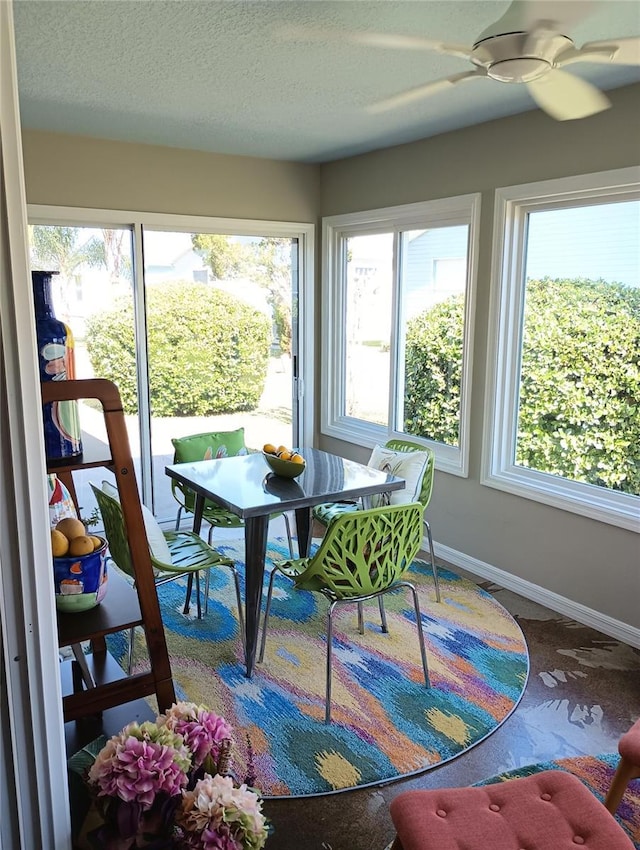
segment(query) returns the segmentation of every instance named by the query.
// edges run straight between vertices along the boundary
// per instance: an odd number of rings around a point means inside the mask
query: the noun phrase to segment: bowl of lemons
[[[56,600],[56,606],[59,611],[69,613],[86,611],[98,605],[103,599],[107,589],[106,541],[100,537],[87,534],[85,526],[79,519],[68,517],[61,520],[51,531],[51,540]]]
[[[286,478],[295,478],[304,472],[305,466],[305,461],[303,456],[296,450],[290,449],[283,445],[277,447],[272,444],[268,443],[263,446],[263,455],[267,463],[276,475]]]

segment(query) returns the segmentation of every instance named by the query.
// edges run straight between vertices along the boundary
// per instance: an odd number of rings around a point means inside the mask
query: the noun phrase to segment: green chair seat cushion
[[[201,570],[220,565],[233,566],[233,561],[210,547],[200,536],[188,531],[168,531],[164,533],[170,554],[170,561],[163,563],[156,560],[152,555],[152,563],[157,570],[159,576],[164,573],[189,572],[195,570]]]
[[[213,502],[206,500],[203,512],[203,518],[211,525],[223,528],[240,528],[244,526],[244,520],[230,511]]]
[[[358,503],[352,502],[332,502],[330,503],[324,503],[319,505],[314,508],[313,513],[314,518],[324,525],[328,525],[339,516],[355,511],[359,509]]]

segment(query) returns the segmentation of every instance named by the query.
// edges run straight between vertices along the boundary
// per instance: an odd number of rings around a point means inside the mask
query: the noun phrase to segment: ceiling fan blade
[[[581,49],[576,52],[576,56],[568,61],[609,63],[627,65],[640,65],[640,37],[628,37],[614,40],[589,42],[583,45]],[[563,61],[562,64],[568,64]]]
[[[370,32],[351,33],[349,40],[355,43],[376,47],[411,50],[429,50],[440,53],[457,56],[466,59],[470,59],[472,47],[459,44],[452,44],[420,37],[393,34]]]
[[[607,97],[596,87],[590,83],[567,72],[556,69],[552,70],[539,80],[535,80],[526,84],[529,91],[539,107],[556,120],[572,120],[590,116],[606,109],[611,105]]]
[[[368,106],[365,111],[374,114],[381,113],[396,108],[404,106],[452,87],[461,81],[473,78],[486,76],[486,70],[478,67],[477,69],[457,74],[413,88]]]
[[[278,29],[277,35],[286,40],[318,43],[327,42],[356,44],[381,48],[424,51],[426,50],[458,56],[465,59],[471,59],[471,46],[443,42],[421,37],[389,33],[361,31],[342,31],[335,28],[313,27],[306,27],[298,25],[286,25]]]
[[[594,0],[513,0],[504,15],[484,30],[475,42],[497,35],[512,32],[557,31],[569,30],[577,23],[589,16],[597,4]]]

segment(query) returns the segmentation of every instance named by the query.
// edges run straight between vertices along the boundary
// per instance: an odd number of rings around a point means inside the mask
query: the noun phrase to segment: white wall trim
[[[640,649],[640,629],[632,626],[542,587],[450,547],[434,542],[436,557],[476,575],[489,580],[530,600],[534,601],[559,613],[636,648]],[[428,552],[428,545],[426,537],[423,541],[423,549]]]

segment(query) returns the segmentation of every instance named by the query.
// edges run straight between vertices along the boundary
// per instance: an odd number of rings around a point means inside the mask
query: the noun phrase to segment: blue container
[[[36,330],[41,382],[68,380],[74,379],[74,343],[72,331],[65,323],[57,319],[54,314],[51,289],[52,276],[58,273],[51,271],[32,271],[32,280],[34,296],[36,324]],[[43,420],[46,458],[50,461],[58,461],[82,455],[82,445],[77,400],[48,403],[43,406]]]
[[[107,560],[106,556],[107,544],[104,540],[102,546],[87,555],[76,557],[53,557],[53,563],[56,606],[59,611],[69,613],[86,611],[97,606],[105,596],[107,589]]]

